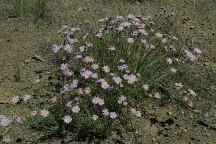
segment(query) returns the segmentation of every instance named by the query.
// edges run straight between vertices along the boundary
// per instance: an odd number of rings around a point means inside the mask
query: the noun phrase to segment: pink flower
[[[88,56],[87,56],[82,60],[86,63],[93,63],[94,61],[94,59],[92,57]]]
[[[109,73],[110,72],[110,68],[107,66],[106,66],[102,67],[102,68],[105,73]]]
[[[126,103],[127,98],[126,97],[122,95],[123,96],[120,96],[118,100],[118,104],[122,104],[127,105],[127,101]]]
[[[105,109],[102,110],[102,114],[105,116],[109,116],[109,110],[105,108]]]
[[[118,83],[118,85],[122,83],[122,79],[118,76],[115,76],[112,78],[117,85]]]
[[[86,87],[84,90],[84,93],[88,95],[91,93],[91,88],[90,87]]]
[[[92,104],[93,103],[96,105],[100,105],[100,106],[104,105],[105,101],[104,103],[104,100],[98,97],[94,97],[92,100]]]
[[[92,72],[84,68],[81,70],[81,74],[80,72],[81,76],[82,76],[86,79],[90,78],[92,74]]]
[[[129,75],[126,74],[122,77],[125,79],[125,81],[126,79],[129,84],[133,84],[138,81],[138,79],[136,75],[131,74]]]
[[[173,62],[171,58],[167,58],[166,61],[168,64],[172,64]]]
[[[64,123],[68,124],[72,121],[72,117],[68,115],[65,116],[61,119],[65,122]]]
[[[40,111],[40,115],[45,118],[48,117],[49,113],[49,111],[45,109],[44,109]]]
[[[110,111],[109,116],[111,119],[116,119],[117,118],[117,114],[115,112],[111,112]]]
[[[145,90],[143,91],[149,91],[149,85],[145,84],[141,87]]]
[[[76,106],[72,107],[72,112],[77,113],[81,112],[80,111],[80,107],[79,106]]]
[[[176,90],[178,90],[178,91],[182,89],[183,87],[182,83],[175,83]]]
[[[160,99],[161,97],[160,93],[156,92],[154,95],[155,98]]]
[[[194,61],[196,58],[197,57],[193,55],[190,51],[186,50],[184,50],[184,51],[186,55],[189,59],[189,60]]]
[[[139,117],[141,117],[141,112],[136,110],[135,108],[131,108],[131,113],[136,116]]]

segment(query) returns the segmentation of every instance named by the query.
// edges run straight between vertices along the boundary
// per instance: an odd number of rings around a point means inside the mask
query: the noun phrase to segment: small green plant
[[[28,8],[29,4],[28,6],[29,3],[28,0],[10,0],[11,3],[14,9],[14,12],[17,17],[23,17],[29,7]]]
[[[36,19],[36,20],[41,19],[42,19],[46,16],[47,10],[47,0],[11,0],[9,1],[12,6],[14,13],[13,15],[17,17],[32,17]]]
[[[15,76],[15,82],[20,82],[21,78],[21,65],[19,61],[15,62],[14,68],[15,74],[14,78]]]
[[[40,19],[39,18],[43,19],[45,17],[47,10],[47,0],[35,0],[35,6],[34,4],[35,10],[35,15],[36,19]]]

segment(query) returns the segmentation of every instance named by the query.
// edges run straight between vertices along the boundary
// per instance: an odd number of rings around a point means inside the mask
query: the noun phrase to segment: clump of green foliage
[[[48,1],[46,0],[10,0],[8,1],[12,8],[11,11],[11,15],[13,15],[13,17],[32,17],[37,20],[38,19],[43,19],[47,14],[48,13],[47,4]]]

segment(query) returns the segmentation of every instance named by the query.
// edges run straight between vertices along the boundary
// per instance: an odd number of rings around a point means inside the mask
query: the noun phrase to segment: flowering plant
[[[121,16],[111,17],[107,17],[98,21],[102,27],[94,32],[87,33],[76,27],[63,26],[59,31],[65,37],[63,45],[53,45],[52,52],[55,58],[53,63],[53,67],[57,67],[57,70],[52,70],[51,75],[57,75],[60,87],[57,95],[51,98],[51,105],[46,109],[42,109],[39,114],[33,114],[32,123],[32,127],[49,130],[50,134],[63,134],[66,132],[74,132],[77,138],[84,139],[94,137],[103,138],[111,131],[118,128],[118,124],[127,124],[130,117],[142,117],[143,113],[141,107],[147,97],[158,99],[165,97],[168,91],[171,95],[178,96],[181,101],[189,107],[193,107],[192,99],[197,95],[193,90],[184,87],[178,74],[178,70],[194,63],[203,52],[197,48],[187,50],[177,37],[169,34],[164,34],[156,29],[153,17],[145,17],[130,15],[126,18]]]

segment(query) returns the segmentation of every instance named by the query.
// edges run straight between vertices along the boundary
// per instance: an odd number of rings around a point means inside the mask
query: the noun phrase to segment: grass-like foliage
[[[63,43],[59,45],[53,45],[52,50],[54,58],[50,75],[59,82],[55,85],[57,92],[48,105],[48,107],[32,113],[31,124],[32,128],[43,130],[47,135],[63,136],[68,133],[72,133],[78,139],[84,139],[105,138],[110,132],[119,130],[121,125],[128,125],[133,117],[141,118],[143,114],[141,107],[147,98],[158,99],[162,99],[169,96],[174,99],[180,101],[189,107],[193,107],[193,100],[196,96],[196,93],[182,84],[180,71],[186,71],[192,64],[196,62],[202,51],[197,48],[188,48],[184,47],[184,43],[175,36],[158,31],[155,26],[154,18],[130,15],[126,18],[121,16],[113,17],[107,17],[98,21],[101,28],[95,32],[89,31],[87,32],[76,27],[63,26],[59,31],[63,36]]]
[[[12,14],[16,17],[21,17],[32,16],[36,19],[43,18],[46,16],[47,12],[47,0],[9,0],[10,5],[11,3],[13,13]]]

